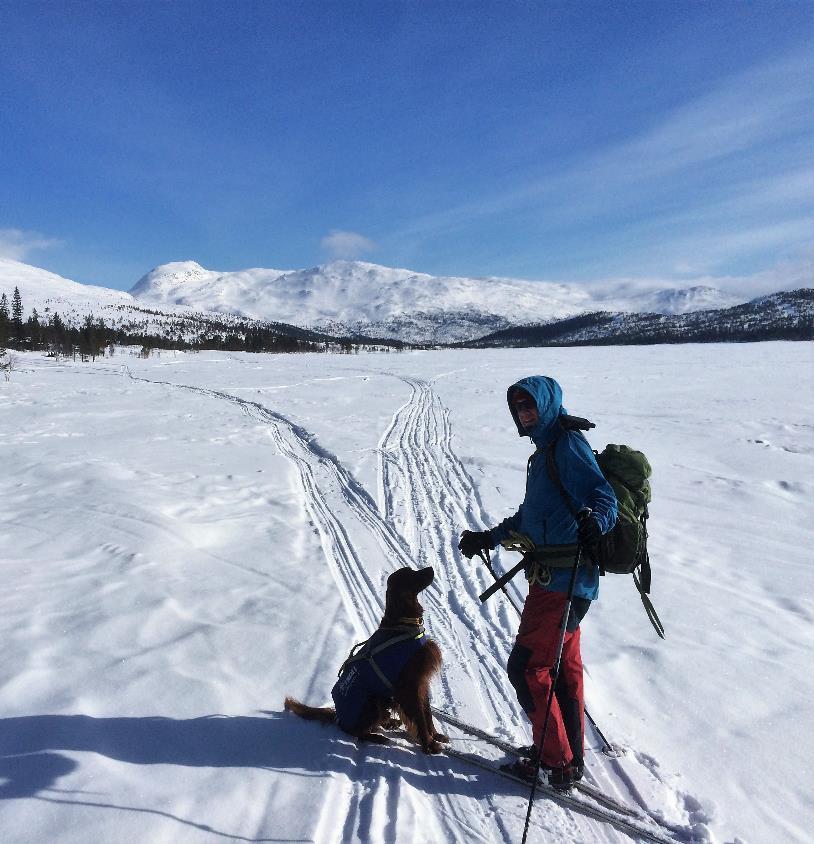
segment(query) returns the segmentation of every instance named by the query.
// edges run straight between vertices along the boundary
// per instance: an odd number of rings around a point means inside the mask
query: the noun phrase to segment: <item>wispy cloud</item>
[[[723,82],[717,88],[667,113],[652,127],[638,136],[607,150],[572,173],[602,185],[621,184],[656,179],[734,156],[811,127],[810,109],[813,97],[810,82],[814,68],[814,62],[809,54],[796,54],[771,64],[759,66]]]
[[[584,236],[586,262],[607,260],[626,272],[649,271],[661,251],[670,254],[674,266],[696,262],[701,251],[707,268],[740,259],[750,253],[778,251],[775,261],[803,253],[812,240],[810,221],[814,211],[810,146],[814,109],[814,58],[806,53],[796,53],[730,77],[683,104],[654,115],[649,125],[631,137],[587,154],[554,160],[541,154],[541,164],[518,174],[506,188],[414,219],[387,239],[414,242],[453,237],[474,227],[484,228],[487,220],[512,221],[529,237],[529,256],[543,238],[551,245]]]
[[[63,245],[63,241],[45,236],[37,232],[12,228],[0,229],[0,257],[21,261],[25,260],[33,253],[43,250],[54,248]]]
[[[322,238],[320,245],[323,250],[335,258],[349,259],[356,258],[375,250],[376,244],[368,238],[358,233],[339,230],[331,230],[328,235]]]

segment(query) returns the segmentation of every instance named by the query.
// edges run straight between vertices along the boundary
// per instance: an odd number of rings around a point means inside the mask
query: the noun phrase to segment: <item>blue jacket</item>
[[[529,436],[540,451],[531,463],[524,500],[517,512],[489,532],[495,545],[509,537],[511,531],[527,535],[539,546],[577,543],[576,522],[557,485],[549,476],[545,452],[552,441],[556,439],[555,457],[561,480],[577,510],[587,506],[591,508],[602,532],[606,533],[614,526],[617,515],[617,505],[614,493],[598,466],[593,452],[584,437],[576,431],[563,431],[557,419],[566,412],[562,405],[562,390],[554,379],[544,376],[530,376],[512,385],[506,393],[509,406],[520,436]],[[521,427],[511,403],[511,396],[516,388],[522,388],[536,400],[539,419],[537,425],[528,432]],[[580,566],[575,585],[575,596],[595,600],[598,593],[599,571],[597,566],[587,563]],[[551,581],[547,590],[567,593],[570,576],[570,568],[553,568]]]
[[[415,629],[416,635],[404,640],[387,646],[374,655],[374,651],[389,640],[405,634],[405,628],[381,628],[372,635],[357,653],[347,660],[331,692],[339,726],[351,733],[357,729],[366,704],[371,697],[389,699],[393,696],[393,686],[410,657],[428,641],[423,627]],[[371,663],[371,657],[390,684],[385,683]]]

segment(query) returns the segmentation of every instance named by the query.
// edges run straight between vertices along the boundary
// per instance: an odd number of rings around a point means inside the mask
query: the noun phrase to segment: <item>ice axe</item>
[[[506,588],[506,584],[514,578],[525,566],[526,562],[524,558],[515,566],[502,576],[498,576],[492,565],[490,551],[488,549],[477,552],[480,558],[481,558],[495,581],[489,588],[479,595],[479,601],[484,602],[490,598],[498,590],[502,591],[517,613],[521,615],[521,610],[509,594]]]

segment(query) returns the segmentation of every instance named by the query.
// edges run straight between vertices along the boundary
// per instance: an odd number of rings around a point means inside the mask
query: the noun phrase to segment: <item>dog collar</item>
[[[396,623],[401,624],[415,626],[423,626],[423,616],[419,617],[399,617]]]

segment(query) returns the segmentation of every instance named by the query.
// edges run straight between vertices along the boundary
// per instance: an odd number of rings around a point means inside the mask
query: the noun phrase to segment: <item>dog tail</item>
[[[331,724],[336,722],[336,713],[334,708],[330,707],[312,707],[304,704],[291,697],[286,697],[284,703],[284,709],[290,711],[298,716],[307,720],[315,720],[325,724]]]

